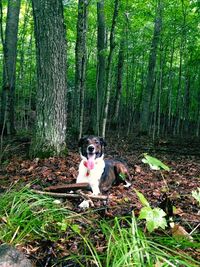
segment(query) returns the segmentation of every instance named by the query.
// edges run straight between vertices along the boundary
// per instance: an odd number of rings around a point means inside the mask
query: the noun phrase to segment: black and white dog
[[[77,179],[77,183],[89,183],[93,194],[96,195],[103,193],[109,190],[114,183],[124,183],[126,188],[130,186],[130,176],[127,168],[124,163],[114,160],[104,160],[104,147],[107,145],[103,138],[94,136],[85,136],[79,140],[80,153],[82,160],[79,166],[79,173]],[[81,206],[83,206],[81,202]]]

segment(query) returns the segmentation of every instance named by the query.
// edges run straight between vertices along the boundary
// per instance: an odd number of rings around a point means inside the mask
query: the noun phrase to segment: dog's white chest
[[[89,183],[90,186],[94,195],[98,195],[100,192],[99,185],[102,174],[104,172],[105,164],[103,158],[96,158],[94,164],[94,168],[90,170],[90,169],[87,168],[85,162],[86,162],[85,159],[82,160],[79,166],[79,173],[77,179],[77,183]]]

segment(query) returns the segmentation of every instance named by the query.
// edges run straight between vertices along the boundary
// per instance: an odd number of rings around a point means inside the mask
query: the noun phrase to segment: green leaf
[[[160,227],[164,230],[167,225],[166,219],[164,217],[166,214],[163,210],[159,208],[155,208],[153,209],[150,207],[143,207],[140,212],[139,219],[145,219],[146,221],[146,225],[147,229],[149,232],[153,232],[156,229]]]
[[[80,230],[79,225],[75,224],[74,223],[71,227],[74,232],[80,234]]]
[[[57,222],[57,225],[60,227],[61,231],[65,232],[67,229],[69,224],[68,223],[66,220],[62,220],[62,222]]]
[[[123,173],[119,173],[119,177],[122,178],[120,179],[124,181],[126,179],[126,175]]]
[[[195,198],[195,199],[199,204],[200,206],[200,188],[197,188],[197,190],[193,190],[192,193],[193,198]]]
[[[137,219],[146,219],[148,222],[148,220],[152,220],[153,219],[152,214],[153,216],[152,209],[149,205],[149,207],[143,207],[140,212],[139,218]]]
[[[168,171],[170,171],[170,168],[162,162],[156,158],[148,155],[147,153],[144,153],[144,158],[142,160],[143,164],[144,163],[150,164],[149,165],[152,170],[158,170],[162,169]]]
[[[150,207],[150,206],[148,201],[142,193],[135,189],[133,190],[136,192],[137,196],[142,204],[143,206]]]

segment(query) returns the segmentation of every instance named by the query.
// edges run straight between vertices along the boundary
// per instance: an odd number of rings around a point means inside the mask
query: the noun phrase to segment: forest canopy
[[[105,136],[106,131],[112,130],[129,134],[136,132],[151,134],[154,138],[161,135],[199,136],[200,124],[200,13],[199,0],[160,0],[156,1],[122,0],[88,0],[41,1],[40,12],[38,12],[37,1],[22,0],[14,1],[1,1],[1,33],[0,56],[2,60],[0,64],[1,116],[1,131],[11,134],[16,131],[32,129],[38,119],[35,115],[39,109],[38,89],[38,76],[44,68],[41,64],[41,58],[36,64],[37,47],[41,47],[43,39],[49,36],[48,31],[52,26],[52,40],[57,38],[55,30],[63,27],[65,34],[59,58],[66,58],[62,66],[56,64],[57,48],[48,46],[41,52],[45,63],[49,55],[53,55],[50,65],[56,66],[51,75],[62,68],[62,77],[66,75],[66,84],[55,82],[55,87],[48,91],[58,90],[63,86],[62,98],[66,99],[60,106],[66,105],[60,117],[66,116],[67,120],[63,119],[67,131],[81,135],[88,132]],[[37,19],[40,15],[45,21],[45,11],[42,7],[45,2],[50,11],[60,6],[57,13],[52,12],[51,16],[58,19],[59,23],[55,26],[51,19],[41,26],[41,35],[39,35],[39,27],[34,17],[34,12]],[[43,93],[49,87],[48,83],[44,83]],[[9,32],[9,17],[11,21],[11,29]],[[58,99],[58,94],[51,97]],[[53,49],[49,54],[44,52]],[[50,43],[55,43],[46,39]]]

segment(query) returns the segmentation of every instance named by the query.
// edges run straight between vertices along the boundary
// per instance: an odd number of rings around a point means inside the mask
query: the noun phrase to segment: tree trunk
[[[52,155],[59,155],[65,152],[66,147],[65,143],[66,125],[66,46],[64,21],[62,0],[32,0],[35,30],[36,49],[37,71],[37,104],[36,108],[37,112],[36,117],[36,129],[35,138],[33,141],[31,149],[31,155],[44,157]]]
[[[75,52],[76,63],[75,76],[75,87],[76,99],[78,100],[76,104],[76,108],[78,112],[77,117],[78,118],[79,118],[78,124],[79,130],[79,138],[82,136],[83,128],[84,103],[85,84],[86,72],[87,55],[86,42],[87,27],[88,7],[88,1],[86,0],[79,0],[78,7],[78,11],[77,32],[77,36]]]
[[[191,84],[191,79],[189,70],[187,70],[186,78],[185,83],[184,102],[183,100],[184,104],[184,109],[183,113],[184,112],[183,116],[184,124],[184,131],[188,136],[189,128],[189,117],[190,101],[190,96],[191,86],[190,82]]]
[[[183,107],[182,80],[183,76],[184,62],[184,56],[187,43],[186,40],[186,13],[187,15],[186,9],[187,9],[185,5],[183,0],[181,0],[182,4],[182,10],[183,20],[180,44],[180,49],[179,72],[178,85],[177,90],[175,106],[176,110],[175,115],[176,115],[176,119],[174,127],[173,134],[175,135],[180,133],[180,127],[181,119],[183,111],[181,107]]]
[[[122,91],[123,76],[124,64],[124,44],[125,46],[124,38],[122,38],[120,45],[120,47],[118,57],[117,75],[117,79],[116,98],[115,108],[114,115],[114,120],[117,121],[119,113],[120,100]]]
[[[113,17],[112,19],[112,23],[110,37],[110,49],[107,62],[106,75],[106,90],[105,105],[103,115],[102,133],[102,137],[105,137],[106,127],[108,115],[108,111],[110,98],[111,90],[111,81],[112,65],[111,67],[112,61],[115,45],[115,33],[116,21],[118,16],[119,4],[119,0],[115,0]]]
[[[98,26],[97,33],[97,128],[97,134],[99,135],[100,130],[101,110],[102,112],[104,94],[105,84],[105,78],[106,58],[106,28],[105,24],[104,5],[104,0],[99,0],[97,3],[97,22]]]
[[[154,32],[152,40],[150,53],[149,58],[148,70],[146,87],[144,88],[143,93],[140,123],[140,131],[144,133],[148,133],[149,124],[150,104],[151,100],[151,96],[152,96],[155,84],[155,70],[156,64],[157,50],[159,42],[161,32],[162,24],[162,9],[163,9],[162,5],[163,5],[161,0],[160,0],[157,7],[156,16],[154,27]]]
[[[0,124],[5,126],[5,130],[7,134],[11,134],[15,133],[14,118],[14,103],[15,89],[16,69],[17,47],[18,24],[19,20],[20,4],[20,0],[8,0],[8,7],[6,24],[5,39],[5,43],[3,39],[3,44],[4,57],[3,68],[3,78],[2,99],[1,116],[1,120]],[[3,37],[3,33],[2,34]]]
[[[168,121],[167,125],[168,131],[172,129],[172,118],[171,120],[172,112],[172,99],[173,83],[173,64],[175,48],[175,39],[174,37],[171,43],[173,43],[172,44],[170,52],[170,63],[169,70],[168,85],[168,91],[167,100],[168,112],[167,117],[168,115]]]

